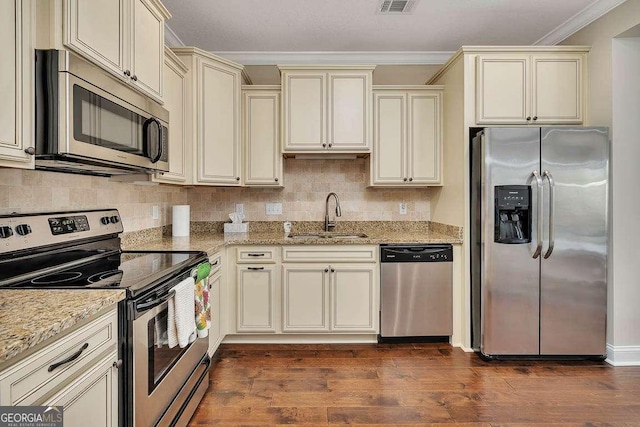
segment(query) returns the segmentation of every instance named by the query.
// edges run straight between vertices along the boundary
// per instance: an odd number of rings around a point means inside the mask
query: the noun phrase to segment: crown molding
[[[555,45],[561,42],[591,23],[626,1],[627,0],[596,0],[567,20],[538,40],[532,45]]]
[[[235,51],[219,51],[214,54],[245,65],[309,64],[318,65],[361,65],[365,64],[388,65],[442,65],[452,56],[454,52],[443,51],[439,52],[414,51],[396,52],[385,51],[377,52],[356,51],[330,52],[267,52]]]
[[[186,46],[176,33],[168,26],[165,21],[164,28],[165,26],[164,37],[164,41],[166,46],[173,47],[182,47]]]

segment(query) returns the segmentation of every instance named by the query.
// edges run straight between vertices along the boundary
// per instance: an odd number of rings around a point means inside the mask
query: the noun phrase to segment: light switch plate
[[[399,205],[399,213],[402,215],[406,215],[407,213],[407,206],[406,202],[401,202]]]
[[[269,215],[282,215],[282,203],[266,203],[266,214]]]
[[[152,219],[156,220],[159,219],[159,206],[157,205],[153,205],[152,210]]]

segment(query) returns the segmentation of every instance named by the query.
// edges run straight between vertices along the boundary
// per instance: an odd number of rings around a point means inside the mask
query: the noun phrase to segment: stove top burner
[[[87,282],[92,284],[107,279],[114,280],[112,279],[120,280],[125,272],[115,269],[117,270],[110,270],[98,273],[92,275],[87,278]]]
[[[35,285],[51,285],[73,281],[81,277],[83,274],[82,272],[72,271],[66,272],[59,272],[50,274],[32,279],[30,282]]]

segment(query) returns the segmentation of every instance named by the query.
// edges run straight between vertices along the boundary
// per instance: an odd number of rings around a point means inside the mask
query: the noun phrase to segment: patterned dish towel
[[[204,277],[195,284],[195,320],[198,338],[204,338],[208,336],[208,331],[211,325],[210,304],[209,300],[208,277]]]
[[[194,320],[194,308],[193,304],[194,296],[194,279],[189,277],[171,289],[175,292],[173,297],[168,300],[168,337],[169,347],[172,348],[178,345],[183,348],[196,339],[196,326]]]

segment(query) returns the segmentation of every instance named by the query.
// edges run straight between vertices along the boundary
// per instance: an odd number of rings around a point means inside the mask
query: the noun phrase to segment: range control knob
[[[17,226],[16,229],[17,234],[22,235],[20,236],[25,236],[31,233],[32,231],[31,227],[27,224],[21,224]]]
[[[106,217],[101,217],[100,222],[104,225],[108,225],[110,222],[110,220],[108,216],[104,216]]]
[[[115,224],[119,222],[120,221],[118,216],[111,216],[110,218],[110,222],[113,224]]]
[[[0,238],[7,238],[12,236],[13,235],[13,231],[11,227],[7,226],[1,226],[0,229]]]

